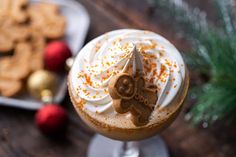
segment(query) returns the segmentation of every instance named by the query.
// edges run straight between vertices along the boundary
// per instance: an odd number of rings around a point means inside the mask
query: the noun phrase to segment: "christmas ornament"
[[[234,1],[224,0],[215,0],[213,1],[217,9],[220,18],[218,20],[218,27],[214,27],[206,20],[206,13],[202,12],[199,8],[191,8],[184,0],[153,0],[154,4],[157,4],[158,9],[165,11],[166,15],[169,14],[169,18],[175,17],[175,19],[184,29],[183,35],[192,42],[193,52],[187,53],[186,58],[189,66],[199,73],[204,74],[208,79],[200,86],[198,83],[197,86],[192,88],[190,96],[196,99],[197,103],[191,108],[190,112],[185,116],[195,124],[202,123],[203,127],[207,127],[209,123],[212,123],[218,120],[226,119],[231,121],[235,120],[236,103],[236,72],[235,68],[236,58],[236,47],[235,43],[236,39],[236,32],[235,17],[234,13],[235,9],[233,5]]]
[[[40,70],[35,72],[29,77],[27,84],[28,89],[32,96],[41,100],[44,104],[42,108],[38,110],[35,116],[35,123],[42,133],[47,134],[54,134],[59,133],[66,128],[67,116],[66,112],[63,108],[58,105],[60,104],[53,103],[53,97],[54,91],[57,81],[56,76],[51,72],[44,70]]]
[[[67,114],[64,109],[57,104],[49,103],[44,106],[36,113],[35,118],[35,122],[38,128],[45,134],[55,134],[60,132],[64,130],[66,126],[67,122]]]
[[[49,43],[45,49],[44,56],[44,60],[46,68],[47,69],[51,71],[56,71],[54,72],[63,71],[65,68],[65,63],[68,58],[72,56],[71,52],[68,46],[65,42],[61,41],[55,41],[50,43]]]
[[[39,99],[43,96],[40,94],[44,94],[42,92],[45,90],[50,90],[48,91],[54,92],[57,81],[56,76],[52,73],[48,71],[44,70],[40,70],[31,74],[29,78],[28,77],[27,86],[28,90],[33,97],[34,95],[34,97]]]

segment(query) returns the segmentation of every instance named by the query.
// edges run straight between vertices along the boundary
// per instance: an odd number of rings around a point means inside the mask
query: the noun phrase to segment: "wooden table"
[[[68,110],[70,116],[69,125],[65,136],[57,139],[50,139],[42,135],[34,125],[34,112],[4,107],[0,107],[0,157],[85,157],[88,144],[94,134],[80,119],[75,112],[67,95],[63,103],[65,108]],[[147,29],[159,33],[164,36],[176,45],[178,49],[187,51],[189,47],[185,39],[179,37],[177,33],[178,28],[175,28],[173,21],[165,21],[160,14],[154,14],[150,15],[152,12],[148,6],[147,2],[143,0],[92,0],[79,0],[87,8],[91,18],[91,25],[87,40],[88,41],[105,32],[121,28],[134,28]],[[211,129],[207,129],[195,128],[189,124],[189,122],[184,121],[184,114],[182,113],[176,121],[166,130],[161,134],[166,142],[172,157],[233,157],[236,153],[235,127],[231,127],[221,128],[216,126]],[[210,19],[214,21],[216,18],[210,4],[211,0],[188,0],[190,4],[208,10]],[[192,76],[193,84],[195,79]]]

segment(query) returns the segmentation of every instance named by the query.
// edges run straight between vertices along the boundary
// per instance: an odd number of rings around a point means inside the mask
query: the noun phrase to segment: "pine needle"
[[[197,96],[197,103],[192,108],[190,112],[192,122],[195,124],[199,124],[201,122],[213,123],[217,120],[221,120],[227,117],[235,117],[234,114],[236,111],[236,35],[232,13],[232,8],[227,0],[214,0],[215,5],[217,8],[222,24],[222,28],[214,28],[206,19],[205,13],[196,8],[190,8],[186,3],[181,0],[154,0],[155,4],[166,13],[170,15],[169,18],[174,17],[176,22],[183,27],[187,37],[192,37],[193,51],[184,55],[187,64],[196,71],[206,74],[211,78],[208,82],[199,87],[192,87],[190,94]]]

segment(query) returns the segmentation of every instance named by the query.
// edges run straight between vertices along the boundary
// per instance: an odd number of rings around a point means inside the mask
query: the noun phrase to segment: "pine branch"
[[[229,7],[230,13],[232,20],[231,20],[233,24],[234,29],[236,30],[236,1],[234,0],[229,0]]]
[[[236,110],[236,104],[235,106],[236,99],[235,94],[236,96],[236,70],[235,66],[236,60],[236,49],[234,40],[227,36],[223,36],[215,32],[211,32],[204,40],[201,40],[201,44],[205,51],[200,52],[192,53],[199,57],[199,60],[206,63],[209,63],[208,74],[210,74],[211,78],[209,82],[203,86],[202,90],[198,91],[198,101],[192,109],[190,114],[191,114],[192,120],[194,124],[201,122],[207,122],[211,123],[218,119],[222,119],[229,115]],[[198,62],[195,67],[202,67],[204,64]],[[207,71],[200,70],[206,73]]]
[[[203,94],[199,97],[197,105],[195,105],[192,109],[190,113],[191,115],[191,119],[195,125],[201,122],[207,122],[211,123],[216,121],[216,120],[225,118],[226,116],[231,114],[235,112],[236,110],[236,105],[231,105],[236,102],[236,96],[235,98],[236,91],[236,87],[225,87],[224,85],[218,84],[213,84],[209,83],[211,84],[206,84],[203,89]]]
[[[222,20],[221,20],[224,26],[225,31],[228,35],[232,35],[230,34],[235,33],[235,28],[232,21],[232,8],[230,7],[232,3],[228,0],[215,0],[216,7],[218,10],[220,16]]]
[[[193,40],[193,50],[195,51],[184,55],[188,65],[194,69],[209,75],[210,81],[200,86],[192,88],[191,95],[195,95],[197,98],[197,102],[191,110],[189,114],[193,123],[196,124],[203,122],[212,123],[219,119],[227,118],[228,119],[236,118],[234,114],[236,110],[236,66],[235,68],[236,60],[236,38],[235,25],[233,13],[234,9],[231,5],[233,1],[227,0],[214,0],[216,6],[217,6],[219,15],[224,26],[224,28],[214,28],[207,22],[205,14],[197,8],[193,9],[189,7],[186,3],[181,0],[154,0],[155,4],[159,6],[163,10],[172,17],[174,17],[177,23],[182,26],[184,29]]]

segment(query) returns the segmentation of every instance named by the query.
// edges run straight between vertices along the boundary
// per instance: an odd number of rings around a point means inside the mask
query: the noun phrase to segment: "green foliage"
[[[233,117],[236,110],[236,36],[235,27],[233,21],[232,7],[228,0],[214,0],[215,5],[219,14],[222,27],[218,28],[213,27],[206,19],[204,13],[197,8],[191,9],[186,3],[181,0],[153,0],[158,7],[170,15],[170,17],[175,17],[176,22],[183,27],[187,35],[186,37],[192,37],[193,51],[184,55],[189,66],[199,72],[207,74],[211,79],[200,87],[192,87],[190,94],[197,97],[197,103],[192,108],[190,112],[192,123],[197,124],[200,122],[206,122],[211,123],[217,120],[221,120],[227,117]]]
[[[235,106],[236,98],[235,96],[236,92],[236,87],[234,86],[227,86],[220,83],[208,83],[210,84],[205,84],[203,87],[201,96],[199,97],[197,105],[192,108],[191,113],[193,123],[196,124],[200,122],[209,122],[211,123],[219,119],[223,119],[225,116],[229,116],[231,113],[232,115],[234,110],[235,112]]]

